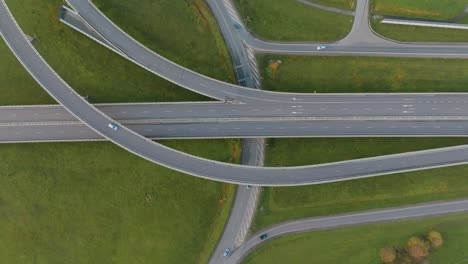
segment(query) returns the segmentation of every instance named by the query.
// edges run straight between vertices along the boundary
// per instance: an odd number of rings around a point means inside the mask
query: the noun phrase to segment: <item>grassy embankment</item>
[[[273,0],[269,1],[255,0],[235,0],[236,5],[246,25],[252,32],[265,39],[285,41],[329,41],[338,40],[344,37],[350,30],[352,23],[351,17],[306,6],[294,0]]]
[[[354,10],[355,8],[355,0],[310,0],[310,2],[311,2],[324,5],[325,6],[329,6],[343,9],[348,10]]]
[[[372,4],[372,13],[381,15],[398,16],[418,19],[441,20],[448,20],[455,17],[463,11],[467,3],[465,0],[435,0],[421,1],[401,0],[397,1],[391,0],[374,0]],[[373,20],[372,25],[375,31],[384,36],[393,39],[401,41],[418,41],[441,42],[468,42],[468,30],[447,29],[439,28],[422,27],[395,25],[381,24],[379,21]],[[466,19],[456,23],[466,23]]]

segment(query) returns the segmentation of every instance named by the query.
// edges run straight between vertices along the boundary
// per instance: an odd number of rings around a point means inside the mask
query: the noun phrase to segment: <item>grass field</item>
[[[118,102],[141,101],[165,101],[192,100],[200,100],[205,98],[170,83],[139,67],[61,23],[58,19],[58,9],[64,1],[58,0],[43,1],[37,0],[30,0],[18,1],[8,0],[6,1],[25,33],[38,38],[34,45],[51,66],[73,87],[81,94],[89,96],[92,102]],[[139,1],[139,6],[150,5],[151,1]],[[188,28],[197,28],[196,23],[187,24]],[[226,71],[226,77],[233,73],[228,72]],[[18,67],[12,70],[16,71],[21,69]],[[210,38],[206,34],[207,42]],[[216,45],[211,49],[216,50]],[[30,95],[33,99],[35,94]],[[172,34],[173,39],[177,37]]]
[[[58,143],[54,144],[17,144],[0,146],[2,160],[0,168],[0,254],[4,263],[206,263],[226,220],[234,193],[234,186],[226,185],[189,176],[155,165],[125,151],[110,143]],[[238,158],[237,141],[202,141],[166,141],[169,146],[212,159],[236,162]]]
[[[344,57],[316,57],[273,55],[257,55],[261,73],[264,78],[262,84],[264,90],[299,92],[315,92],[319,93],[342,92],[467,92],[468,72],[468,64],[466,60],[397,58]],[[274,73],[268,70],[270,60],[280,60],[283,62]]]
[[[457,16],[463,11],[468,2],[464,0],[434,0],[422,1],[400,0],[374,0],[372,7],[372,13],[381,15],[396,16],[423,19],[448,20]],[[468,30],[449,29],[422,27],[396,25],[380,24],[378,20],[373,20],[371,24],[375,31],[383,36],[400,41],[419,42],[468,42]],[[467,23],[465,19],[457,23]]]
[[[348,10],[354,10],[355,8],[355,0],[310,0],[310,2],[320,4],[327,6],[335,7]]]
[[[350,31],[352,23],[352,18],[347,16],[337,14],[306,6],[293,0],[273,0],[269,1],[255,0],[235,0],[236,5],[247,27],[255,34],[263,38],[274,40],[291,40],[304,41],[308,40],[321,41],[327,41],[338,40],[342,38]]]
[[[431,230],[439,230],[444,237],[444,245],[431,254],[429,258],[433,263],[456,264],[466,263],[468,253],[465,249],[468,242],[468,214],[460,214],[429,219],[409,220],[398,222],[368,225],[292,235],[277,239],[266,243],[247,257],[243,264],[271,264],[294,263],[326,264],[331,263],[364,264],[379,263],[378,250],[385,246],[403,246],[409,237],[413,235],[422,235]]]
[[[436,200],[466,197],[468,192],[468,166],[454,167],[391,175],[318,185],[295,187],[266,188],[259,206],[264,208],[257,212],[255,223],[255,230],[286,220],[321,215],[326,215],[344,212],[386,207]],[[468,144],[468,138],[330,138],[326,139],[276,139],[268,141],[266,160],[266,164],[270,166],[286,166],[314,164],[381,155],[464,144]]]
[[[373,20],[371,24],[374,30],[379,34],[385,37],[395,40],[407,42],[468,42],[468,30],[449,29],[437,28],[421,27],[411,26],[397,25],[381,24],[380,22]]]
[[[466,0],[427,0],[423,1],[405,0],[373,0],[372,5],[372,13],[381,15],[398,16],[417,18],[424,18],[442,20],[450,19],[456,16],[462,12],[467,4],[468,4]]]
[[[125,31],[150,48],[178,63],[198,72],[208,75],[217,79],[233,82],[234,78],[231,62],[228,52],[216,21],[204,0],[174,1],[129,0],[125,1],[117,0],[92,0],[96,5],[118,25]]]

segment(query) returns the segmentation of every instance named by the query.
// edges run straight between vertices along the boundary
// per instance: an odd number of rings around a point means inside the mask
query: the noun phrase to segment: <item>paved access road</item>
[[[258,52],[280,54],[294,54],[317,55],[321,56],[328,55],[361,56],[409,57],[442,58],[468,58],[468,45],[460,43],[407,43],[392,41],[377,35],[370,27],[369,22],[369,10],[370,0],[357,0],[356,10],[353,25],[349,34],[343,39],[332,43],[306,42],[297,43],[291,42],[282,42],[266,41],[256,37],[244,28],[240,33],[245,43],[250,46]],[[219,12],[228,15],[224,1],[220,1],[219,8],[213,10],[214,13]],[[327,50],[317,51],[317,45],[327,45]],[[231,21],[233,19],[231,14]]]
[[[468,200],[460,200],[458,201],[433,203],[429,204],[423,204],[406,207],[388,209],[371,211],[332,216],[304,219],[296,221],[288,222],[271,227],[261,231],[256,234],[228,257],[225,263],[230,264],[238,263],[252,250],[264,242],[280,236],[289,234],[298,233],[316,230],[321,230],[365,224],[400,220],[434,216],[453,213],[468,212]],[[268,234],[268,239],[262,241],[259,237],[262,234]]]

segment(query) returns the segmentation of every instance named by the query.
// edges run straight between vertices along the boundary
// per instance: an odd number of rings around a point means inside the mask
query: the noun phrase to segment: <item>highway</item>
[[[157,139],[224,138],[281,137],[340,137],[373,136],[399,137],[404,136],[453,136],[466,137],[468,133],[467,103],[460,101],[432,101],[428,104],[388,104],[392,108],[383,109],[380,104],[355,104],[348,108],[343,108],[341,104],[332,104],[287,105],[283,107],[275,104],[226,104],[215,102],[199,103],[147,103],[125,104],[99,104],[95,105],[98,110],[147,138]],[[45,105],[41,106],[0,106],[0,143],[21,142],[36,142],[94,140],[105,140],[102,136],[85,126],[80,121],[59,105]]]
[[[412,120],[433,120],[464,119],[468,118],[468,95],[442,96],[431,96],[426,100],[417,101],[405,100],[398,102],[363,102],[343,103],[325,102],[313,104],[274,104],[270,103],[264,104],[225,104],[217,102],[171,103],[135,103],[113,104],[95,104],[96,108],[114,118],[122,120],[165,120],[178,119],[182,120],[213,119],[242,119],[259,120],[263,119],[280,120],[325,120],[330,119],[375,120],[379,119]],[[13,122],[19,122],[73,121],[77,119],[60,105],[45,105],[43,106],[0,106],[0,123]]]
[[[332,216],[320,217],[298,220],[279,224],[263,230],[254,235],[239,248],[228,257],[225,262],[227,264],[233,264],[238,263],[250,252],[263,243],[272,239],[289,234],[299,233],[317,230],[324,230],[351,226],[381,222],[396,221],[425,217],[432,217],[440,215],[467,212],[468,210],[468,200],[458,200],[460,201],[442,202],[426,204],[421,204],[405,207],[394,208],[354,213]],[[268,239],[262,240],[258,237],[262,234],[268,234]]]

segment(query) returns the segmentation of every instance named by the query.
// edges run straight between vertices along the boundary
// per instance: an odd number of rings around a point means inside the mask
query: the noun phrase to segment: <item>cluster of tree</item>
[[[439,232],[435,231],[430,231],[424,236],[416,236],[410,237],[406,244],[406,246],[402,247],[384,247],[379,251],[379,255],[382,262],[386,264],[402,264],[429,263],[425,258],[432,252],[443,244],[443,240],[442,236]]]

